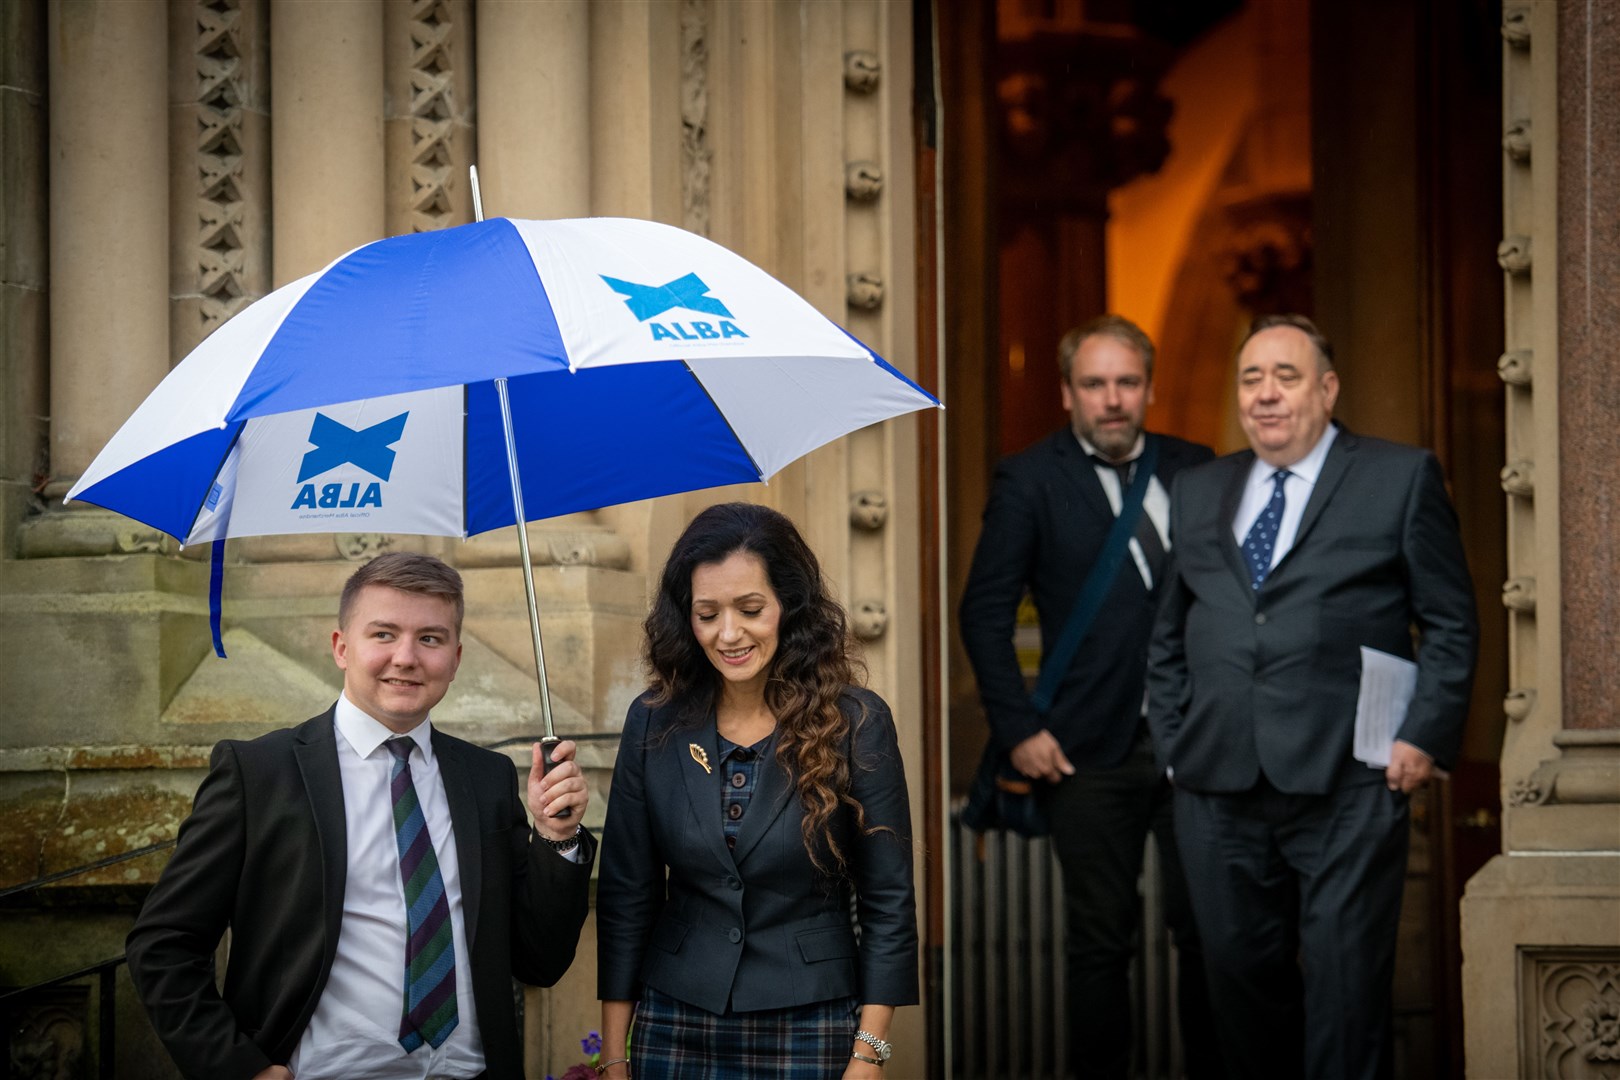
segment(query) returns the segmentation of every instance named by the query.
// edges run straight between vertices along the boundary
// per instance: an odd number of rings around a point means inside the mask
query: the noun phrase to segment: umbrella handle
[[[541,739],[543,773],[549,773],[556,763],[552,759],[552,751],[561,739],[554,735],[547,735]],[[572,816],[572,807],[565,807],[549,816],[554,819],[564,820]]]

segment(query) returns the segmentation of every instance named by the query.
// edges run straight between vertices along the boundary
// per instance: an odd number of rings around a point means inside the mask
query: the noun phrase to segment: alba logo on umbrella
[[[643,285],[603,275],[602,279],[616,293],[626,298],[626,305],[640,322],[646,323],[671,310],[680,309],[721,317],[717,325],[709,320],[667,321],[650,321],[652,340],[716,341],[750,336],[736,325],[730,311],[719,299],[709,295],[709,286],[693,272],[662,285]]]
[[[391,445],[401,439],[409,411],[362,430],[355,430],[317,411],[308,437],[313,448],[304,454],[297,479],[302,485],[290,509],[344,509],[382,506],[381,484],[377,482],[368,483],[362,492],[360,482],[350,483],[346,493],[342,483],[329,483],[319,487],[305,481],[346,464],[353,464],[385,482],[389,480],[396,455]]]

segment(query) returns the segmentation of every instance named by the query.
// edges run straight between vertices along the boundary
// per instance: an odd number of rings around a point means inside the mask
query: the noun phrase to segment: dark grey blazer
[[[336,954],[347,874],[346,821],[331,709],[318,718],[250,740],[218,743],[174,853],[136,920],[126,944],[131,976],[158,1034],[183,1074],[201,1080],[245,1080],[271,1064],[286,1064],[317,1005]],[[585,859],[576,865],[529,839],[529,830],[512,760],[434,729],[432,736],[456,838],[473,991],[490,1079],[523,1075],[510,980],[545,986],[555,983],[571,964],[587,910],[593,840],[585,836]],[[227,926],[233,933],[222,996],[216,989],[213,954]]]
[[[1436,459],[1426,451],[1352,433],[1340,427],[1304,513],[1294,544],[1255,592],[1233,533],[1233,520],[1255,454],[1246,450],[1183,473],[1172,492],[1174,550],[1149,653],[1149,719],[1162,760],[1173,767],[1176,786],[1215,794],[1246,791],[1263,775],[1281,792],[1323,795],[1343,782],[1373,782],[1382,776],[1353,758],[1351,751],[1363,645],[1418,662],[1417,690],[1398,737],[1429,753],[1442,768],[1455,761],[1469,700],[1478,635],[1474,600],[1458,526]]]
[[[853,995],[862,1003],[904,1005],[918,1002],[917,953],[909,803],[894,725],[886,704],[869,690],[849,689],[840,703],[850,721],[851,794],[863,805],[868,825],[890,830],[863,836],[846,806],[833,815],[836,837],[849,862],[850,878],[836,881],[814,868],[801,837],[802,806],[787,774],[771,754],[762,759],[754,793],[734,851],[725,845],[722,823],[722,776],[696,762],[690,744],[699,744],[712,766],[719,761],[714,717],[695,727],[675,727],[675,707],[652,709],[641,699],[631,706],[625,723],[604,826],[597,912],[600,997],[604,1000],[636,1000],[644,984],[713,1013],[783,1008]],[[859,943],[850,917],[852,893],[860,927]]]
[[[1101,610],[1059,686],[1048,715],[1037,714],[1020,669],[1013,640],[1017,607],[1027,589],[1033,596],[1044,644],[1056,643],[1116,519],[1095,467],[1067,426],[1027,450],[1006,458],[998,465],[960,607],[960,630],[994,737],[1007,750],[1046,727],[1078,767],[1109,768],[1124,760],[1136,738],[1143,695],[1146,647],[1153,628],[1156,592],[1150,593],[1129,559],[1122,565]],[[1147,438],[1158,444],[1157,478],[1167,491],[1181,471],[1213,458],[1209,447],[1150,432]]]

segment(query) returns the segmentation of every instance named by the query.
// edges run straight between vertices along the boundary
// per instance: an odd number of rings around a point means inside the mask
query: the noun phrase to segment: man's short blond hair
[[[355,571],[346,582],[341,594],[338,619],[340,628],[345,628],[360,592],[367,586],[376,585],[392,588],[408,593],[435,597],[452,601],[455,611],[455,630],[460,635],[465,609],[462,577],[456,570],[434,556],[413,552],[390,552],[376,557]]]

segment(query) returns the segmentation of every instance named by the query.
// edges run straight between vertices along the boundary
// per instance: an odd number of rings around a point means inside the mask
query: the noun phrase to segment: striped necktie
[[[405,958],[403,1010],[398,1040],[408,1054],[425,1043],[437,1049],[458,1024],[453,938],[448,903],[439,866],[411,774],[409,756],[414,740],[400,737],[384,743],[395,758],[391,779],[393,816],[406,904],[408,937]]]

